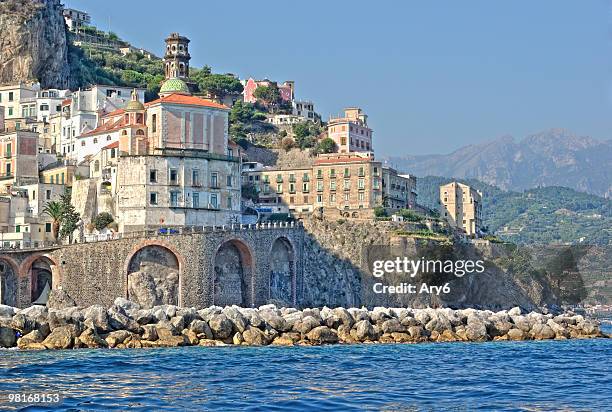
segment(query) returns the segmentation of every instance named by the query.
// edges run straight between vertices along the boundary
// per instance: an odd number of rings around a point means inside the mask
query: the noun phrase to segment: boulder
[[[339,307],[332,310],[334,314],[342,323],[350,328],[354,325],[355,321],[353,317],[350,312],[346,309],[342,307]]]
[[[12,318],[16,312],[16,308],[7,305],[1,304],[0,305],[0,318]]]
[[[144,340],[151,341],[156,341],[158,338],[157,330],[157,326],[148,324],[142,326],[143,331],[141,336],[143,341]]]
[[[42,343],[47,349],[68,349],[72,347],[76,338],[77,338],[80,332],[75,325],[66,325],[55,328],[45,339]]]
[[[261,329],[265,329],[266,321],[260,316],[259,312],[256,311],[252,309],[247,310],[249,311],[245,310],[242,312],[244,316],[248,319],[249,324],[254,327]]]
[[[154,314],[152,309],[141,309],[134,314],[133,319],[140,325],[145,325],[155,323],[159,320]],[[160,320],[168,320],[164,312],[164,319]]]
[[[507,312],[509,316],[513,317],[514,316],[519,316],[521,315],[521,311],[520,307],[514,307]]]
[[[222,314],[218,314],[212,316],[209,322],[210,329],[211,329],[215,338],[221,340],[226,339],[232,335],[233,327],[233,323],[228,319],[226,315]]]
[[[240,332],[236,332],[232,338],[232,343],[235,345],[241,345],[244,341],[244,340],[241,333]]]
[[[189,327],[192,331],[193,331],[200,337],[204,336],[207,339],[213,339],[213,333],[211,329],[206,321],[195,319],[197,320],[193,320]]]
[[[97,332],[95,328],[87,328],[82,332],[78,338],[79,341],[88,348],[99,348],[108,346],[107,342],[100,337]]]
[[[542,340],[551,339],[555,338],[556,334],[548,325],[540,323],[536,323],[532,328],[530,332],[532,337],[537,340]]]
[[[286,332],[290,330],[289,325],[285,319],[274,311],[270,310],[265,310],[260,313],[261,316],[271,327],[280,332]]]
[[[16,313],[13,317],[11,321],[10,327],[18,331],[23,335],[27,334],[36,329],[36,321],[32,318],[27,317],[22,313]]]
[[[311,316],[307,316],[302,319],[293,325],[293,330],[301,333],[305,335],[313,329],[321,325],[318,320]]]
[[[507,332],[507,336],[509,340],[518,341],[524,340],[525,338],[525,331],[524,333],[521,329],[513,328]]]
[[[178,332],[172,324],[168,321],[159,321],[155,326],[157,335],[159,340],[169,338],[173,336],[177,336]]]
[[[242,334],[243,339],[246,344],[251,345],[259,346],[263,345],[267,345],[269,341],[265,333],[261,330],[252,326],[248,326],[246,330]]]
[[[76,303],[72,297],[63,289],[53,289],[50,293],[46,306],[51,309],[64,309],[70,307],[77,307]]]
[[[391,334],[395,332],[406,332],[407,328],[401,324],[399,320],[394,318],[384,321],[381,326],[382,332],[387,334]]]
[[[17,340],[17,345],[19,349],[28,350],[34,350],[47,349],[42,343],[46,337],[39,331],[35,330]]]
[[[300,334],[296,332],[286,332],[276,337],[272,342],[273,345],[284,346],[291,346],[293,345],[300,340]]]
[[[122,344],[130,335],[131,337],[131,332],[130,332],[126,330],[118,330],[116,331],[110,332],[107,336],[106,334],[105,340],[107,343],[109,347],[113,348],[120,344]]]
[[[181,334],[185,339],[189,345],[198,345],[199,341],[197,334],[193,331],[189,329],[184,329]]]
[[[141,309],[141,307],[138,303],[134,302],[131,301],[124,298],[119,297],[114,300],[114,305],[120,308],[127,314],[134,312],[134,313]]]
[[[106,333],[112,330],[107,312],[103,306],[99,305],[93,305],[83,310],[83,315],[86,320],[91,320],[96,329],[101,333]]]
[[[351,333],[357,340],[362,341],[370,340],[372,341],[376,339],[376,334],[374,328],[371,323],[367,320],[361,320],[355,324],[353,329]]]
[[[0,327],[0,347],[8,348],[11,347],[15,346],[16,342],[17,342],[16,331],[13,329],[9,327]]]
[[[488,338],[487,329],[485,323],[481,321],[477,318],[468,318],[468,323],[465,329],[465,335],[469,341],[477,342],[486,341]]]
[[[338,342],[338,337],[337,332],[330,328],[326,326],[318,326],[313,329],[309,332],[308,332],[306,336],[308,340],[314,343],[321,344],[329,344]]]
[[[240,332],[244,332],[248,325],[248,321],[244,315],[235,307],[226,307],[222,312],[234,325],[236,331]]]

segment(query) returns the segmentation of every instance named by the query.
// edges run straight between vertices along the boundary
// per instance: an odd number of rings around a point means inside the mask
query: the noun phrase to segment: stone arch
[[[17,300],[19,286],[18,282],[19,268],[17,262],[8,256],[2,256],[0,259],[0,304],[8,305],[14,307],[18,305],[18,298]]]
[[[182,305],[182,274],[185,262],[181,254],[172,246],[163,241],[149,240],[140,243],[133,248],[126,260],[124,271],[126,275],[126,282],[125,289],[127,298],[138,303],[144,308],[150,308],[157,305],[167,304]]]
[[[269,273],[269,299],[275,303],[286,306],[292,306],[296,304],[296,260],[294,247],[287,237],[278,237],[272,244],[269,251],[270,272]]]
[[[48,293],[52,290],[61,287],[62,278],[61,267],[55,258],[47,254],[36,254],[28,257],[21,263],[20,278],[25,279],[28,286],[28,294],[25,304],[34,303],[45,304],[48,298]]]
[[[216,250],[213,256],[213,304],[221,306],[234,305],[245,307],[254,305],[254,286],[253,277],[255,272],[253,262],[253,254],[247,244],[240,240],[236,239],[232,239],[222,242]]]

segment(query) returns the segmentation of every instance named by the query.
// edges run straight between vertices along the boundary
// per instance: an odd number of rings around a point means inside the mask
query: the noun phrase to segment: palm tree
[[[57,240],[59,234],[60,224],[63,212],[63,207],[61,202],[55,201],[50,201],[44,206],[43,213],[45,213],[53,219],[52,226],[52,233],[55,240]]]

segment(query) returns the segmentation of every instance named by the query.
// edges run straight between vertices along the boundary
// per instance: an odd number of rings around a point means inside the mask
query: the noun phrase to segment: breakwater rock
[[[37,306],[21,309],[0,305],[0,347],[17,347],[21,349],[118,348],[243,345],[303,345],[375,343],[461,342],[478,342],[494,340],[531,340],[609,337],[601,332],[597,322],[570,312],[556,315],[533,312],[523,314],[518,307],[505,311],[436,309],[378,308],[317,308],[298,310],[267,305],[256,308],[227,307],[183,308],[172,305],[163,305],[141,310],[140,305],[119,297],[109,309],[96,304],[87,308],[69,307],[60,310]]]

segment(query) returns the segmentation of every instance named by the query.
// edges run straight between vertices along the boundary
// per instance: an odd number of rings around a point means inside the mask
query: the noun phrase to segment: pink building
[[[254,103],[258,100],[254,95],[256,89],[261,86],[269,86],[272,84],[276,84],[278,83],[266,79],[258,81],[253,79],[254,78],[249,78],[244,85],[244,89],[243,93],[245,102]],[[291,102],[294,98],[294,81],[286,81],[282,84],[277,86],[281,95],[281,99],[287,102]]]
[[[372,131],[367,124],[367,117],[360,108],[345,108],[343,117],[330,118],[327,129],[328,135],[337,145],[339,153],[360,152],[368,152],[373,151],[372,140]]]
[[[38,134],[30,131],[13,131],[9,132],[0,133],[0,192],[9,192],[12,187],[30,184],[38,182],[38,171],[37,152]]]

